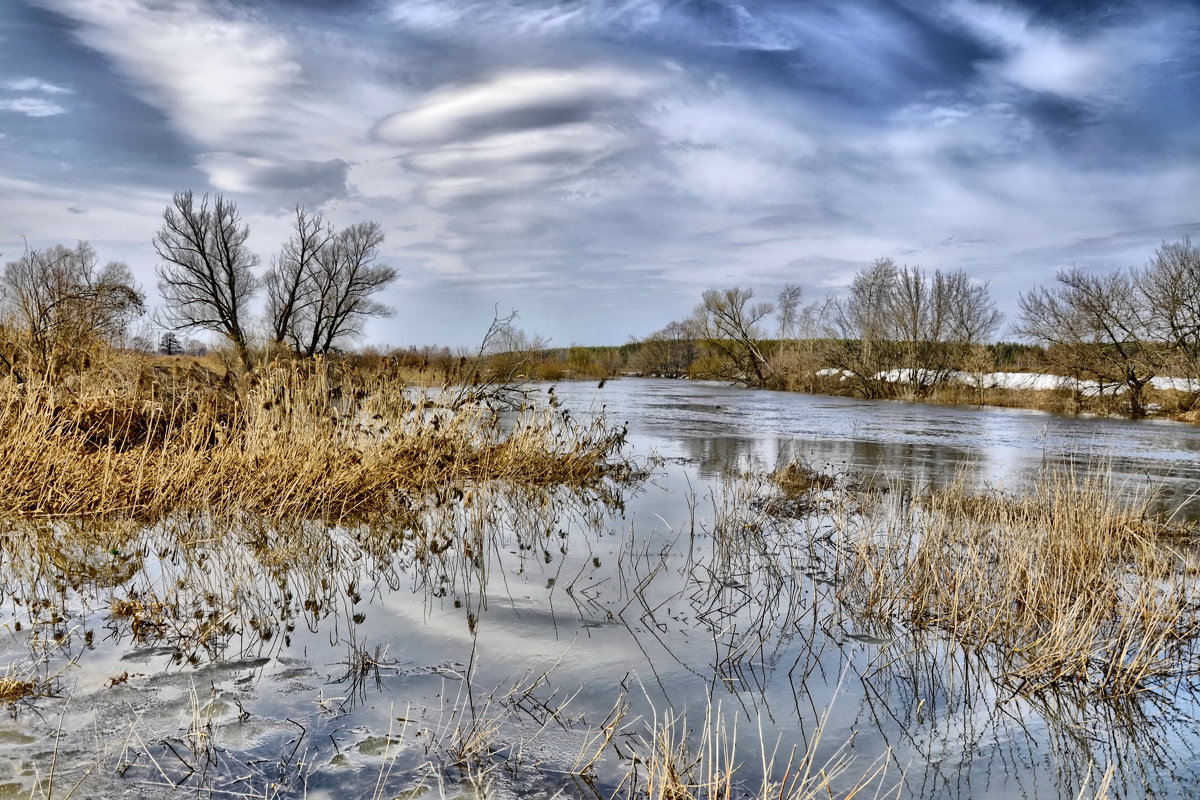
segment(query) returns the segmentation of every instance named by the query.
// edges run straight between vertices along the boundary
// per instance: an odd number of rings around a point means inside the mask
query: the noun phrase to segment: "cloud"
[[[0,84],[5,90],[16,92],[34,92],[46,94],[73,94],[72,90],[30,77],[21,79],[10,80]]]
[[[1028,286],[1091,240],[1097,264],[1113,230],[1138,231],[1199,221],[1194,133],[1197,57],[1180,43],[1196,39],[1182,3],[1168,15],[1145,3],[1094,15],[1016,0],[890,0],[861,4],[780,0],[373,0],[342,4],[334,14],[316,2],[205,0],[24,0],[70,17],[69,24],[46,25],[42,49],[71,51],[88,72],[72,74],[69,57],[47,72],[27,60],[29,75],[52,75],[88,104],[22,72],[0,87],[0,98],[66,105],[85,125],[12,125],[3,149],[20,157],[30,184],[0,192],[0,209],[32,236],[102,236],[104,222],[119,222],[133,261],[141,258],[171,190],[186,187],[232,194],[247,214],[255,247],[266,253],[288,235],[286,207],[318,204],[335,224],[378,218],[388,231],[388,259],[405,265],[405,305],[414,312],[392,321],[391,339],[456,337],[444,320],[472,297],[487,312],[495,302],[520,305],[531,328],[561,340],[621,340],[634,326],[650,331],[690,308],[708,285],[756,285],[764,295],[787,281],[818,288],[840,285],[875,257],[890,254],[927,267],[965,268],[994,286]],[[138,127],[172,145],[154,166],[126,145],[116,179],[88,187],[77,166],[87,163],[115,99],[145,112]],[[154,184],[137,226],[117,195]],[[72,35],[101,57],[61,46]],[[1139,234],[1121,245],[1121,252],[1141,247]]]
[[[7,111],[21,114],[35,118],[54,116],[67,113],[67,109],[57,103],[39,97],[21,97],[13,99],[0,99],[0,111]]]
[[[640,94],[650,83],[644,78],[622,69],[593,68],[576,71],[548,70],[523,70],[501,73],[474,84],[450,87],[433,92],[416,108],[384,118],[376,125],[375,136],[382,141],[402,145],[415,145],[473,138],[498,132],[545,128],[588,120]]]
[[[532,191],[579,181],[605,161],[639,146],[645,133],[635,114],[645,96],[657,85],[658,79],[618,68],[598,67],[573,70],[503,70],[473,83],[448,86],[430,92],[409,109],[381,119],[373,129],[374,140],[393,147],[407,171],[420,177],[420,194],[437,208],[457,203],[478,207],[518,194],[528,197]]]
[[[1069,32],[1035,20],[1031,12],[1019,7],[975,0],[954,0],[946,7],[949,17],[982,42],[998,50],[1000,55],[984,64],[983,69],[997,79],[1031,91],[1046,93],[1077,101],[1108,100],[1126,84],[1125,78],[1140,66],[1164,58],[1169,48],[1162,40],[1161,33],[1145,25],[1110,26],[1090,35]]]
[[[72,19],[79,25],[75,35],[81,42],[106,56],[130,80],[141,98],[164,111],[177,130],[205,145],[218,145],[257,130],[267,123],[278,97],[299,79],[300,69],[284,36],[263,25],[222,13],[214,5],[196,0],[33,0],[42,6]]]
[[[665,4],[660,0],[528,0],[463,0],[456,2],[441,0],[396,0],[391,7],[390,18],[404,28],[428,34],[461,34],[472,31],[490,36],[560,35],[613,29],[642,30],[662,22]]]
[[[261,193],[279,197],[283,207],[290,207],[298,203],[314,207],[320,206],[334,198],[345,196],[348,191],[347,180],[350,164],[342,159],[323,161],[299,160],[286,161],[261,157],[248,157],[231,153],[208,153],[200,158],[200,166],[207,174],[211,183],[216,189],[233,193]]]

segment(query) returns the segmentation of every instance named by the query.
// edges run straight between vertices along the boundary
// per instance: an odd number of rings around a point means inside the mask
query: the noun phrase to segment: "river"
[[[701,382],[623,379],[533,387],[577,419],[598,413],[629,428],[631,454],[650,471],[638,485],[581,497],[555,491],[481,495],[429,523],[477,530],[478,548],[430,562],[405,543],[377,549],[380,532],[291,531],[315,541],[299,567],[224,548],[181,566],[165,550],[128,575],[70,593],[66,620],[42,621],[10,590],[3,656],[14,663],[40,652],[60,695],[19,706],[0,728],[0,797],[47,797],[47,776],[57,771],[56,798],[76,783],[97,797],[246,796],[329,798],[417,796],[418,775],[431,794],[455,793],[451,785],[472,772],[499,796],[604,796],[617,792],[649,719],[687,715],[679,730],[696,735],[706,712],[720,709],[728,733],[737,722],[740,775],[752,781],[764,763],[760,750],[814,749],[819,764],[840,754],[852,760],[834,785],[845,787],[874,766],[884,770],[882,785],[903,798],[1073,798],[1112,766],[1112,797],[1193,797],[1200,793],[1200,730],[1190,686],[1115,703],[1052,693],[1018,697],[987,662],[946,641],[861,626],[833,609],[820,572],[792,559],[795,571],[773,579],[732,571],[716,550],[714,529],[749,511],[737,503],[741,476],[799,458],[819,470],[919,492],[957,480],[1015,488],[1049,467],[1110,471],[1129,492],[1152,491],[1160,508],[1195,524],[1200,428],[1169,422],[1064,417],[1028,411],[859,400],[739,389]],[[105,592],[160,593],[192,583],[198,619],[220,620],[220,608],[246,622],[181,659],[168,630],[155,642],[139,641],[99,613]],[[587,784],[567,775],[616,705],[627,709]],[[255,634],[268,618],[281,620],[273,635]],[[30,578],[8,574],[10,587]]]

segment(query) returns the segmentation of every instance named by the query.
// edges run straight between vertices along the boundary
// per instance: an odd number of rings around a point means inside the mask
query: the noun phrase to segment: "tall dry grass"
[[[749,748],[739,742],[739,715],[726,713],[720,705],[708,704],[698,730],[690,731],[686,715],[669,711],[648,722],[646,735],[635,744],[635,768],[626,779],[627,797],[651,800],[812,800],[818,798],[899,797],[900,783],[888,780],[887,769],[890,753],[884,754],[865,767],[857,769],[849,741],[844,743],[824,759],[820,757],[823,734],[829,720],[829,709],[807,743],[782,751],[778,743],[771,744],[759,728]],[[748,770],[745,759],[756,750],[758,757]]]
[[[402,382],[385,374],[361,376],[319,362],[271,364],[239,379],[198,368],[141,369],[129,374],[93,376],[70,385],[7,385],[0,397],[0,460],[8,469],[0,490],[0,518],[123,517],[150,521],[178,511],[211,514],[247,513],[275,518],[355,519],[384,514],[411,495],[494,480],[533,484],[596,482],[620,467],[612,459],[624,442],[624,432],[597,421],[583,425],[552,409],[526,409],[510,425],[487,405],[458,401],[447,406],[408,393]]]
[[[1049,472],[1020,495],[972,491],[963,483],[914,500],[899,494],[879,496],[843,522],[836,569],[837,599],[865,617],[946,631],[958,641],[996,656],[1023,694],[1070,682],[1113,698],[1172,683],[1197,671],[1196,644],[1200,631],[1200,592],[1193,555],[1188,555],[1187,532],[1153,515],[1146,497],[1126,502],[1104,472],[1081,479],[1068,472]]]

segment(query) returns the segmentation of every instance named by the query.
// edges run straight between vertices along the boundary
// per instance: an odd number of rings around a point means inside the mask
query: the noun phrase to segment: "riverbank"
[[[527,410],[512,425],[502,426],[495,411],[466,392],[438,400],[411,392],[403,379],[325,362],[282,362],[263,366],[246,375],[224,374],[180,361],[170,365],[148,359],[123,362],[122,369],[55,383],[10,384],[0,405],[0,459],[9,467],[0,488],[0,519],[125,518],[150,523],[170,515],[201,513],[214,518],[248,514],[274,519],[319,519],[335,523],[382,517],[408,505],[403,499],[453,491],[461,495],[472,485],[500,480],[539,485],[593,485],[619,470],[623,432],[598,420],[584,426],[546,407]]]

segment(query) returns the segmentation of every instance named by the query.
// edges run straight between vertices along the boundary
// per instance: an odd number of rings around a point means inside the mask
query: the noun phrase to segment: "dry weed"
[[[1195,643],[1200,632],[1200,589],[1184,568],[1186,560],[1177,547],[1181,529],[1153,516],[1146,499],[1126,503],[1105,475],[1080,479],[1068,473],[1048,473],[1021,495],[971,491],[962,483],[914,501],[900,494],[881,496],[841,522],[842,536],[837,557],[838,599],[861,615],[947,631],[957,640],[998,656],[1025,693],[1063,682],[1078,683],[1111,698],[1137,692],[1194,672]]]

